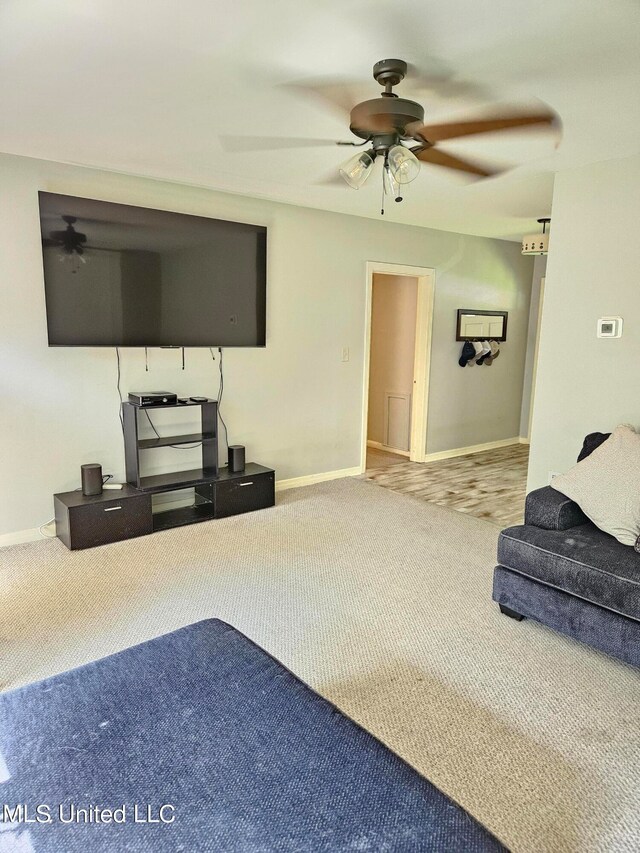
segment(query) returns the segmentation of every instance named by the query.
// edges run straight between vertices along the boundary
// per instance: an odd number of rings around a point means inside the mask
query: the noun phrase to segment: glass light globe
[[[353,188],[358,189],[365,183],[372,171],[374,160],[368,152],[360,152],[348,160],[340,167],[339,172],[347,184]]]
[[[384,193],[392,198],[397,202],[402,201],[402,196],[399,184],[392,174],[388,165],[385,165],[383,173],[383,183]]]
[[[389,149],[388,156],[388,162],[392,175],[399,184],[405,184],[414,180],[418,175],[420,171],[420,162],[410,150],[399,144],[396,144]]]

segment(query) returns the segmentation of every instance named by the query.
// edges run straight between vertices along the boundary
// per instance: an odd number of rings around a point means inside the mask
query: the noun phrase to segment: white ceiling
[[[0,151],[116,170],[364,216],[379,217],[380,181],[375,176],[359,191],[322,183],[353,150],[315,142],[350,139],[347,119],[295,85],[335,79],[352,81],[355,101],[377,96],[380,88],[370,75],[374,61],[390,57],[404,58],[432,80],[430,87],[407,79],[396,91],[424,104],[427,123],[466,118],[497,102],[526,108],[539,99],[557,111],[564,125],[560,145],[549,131],[511,131],[441,144],[444,150],[491,163],[518,163],[518,167],[496,178],[473,182],[461,174],[425,164],[402,204],[387,205],[388,220],[468,233],[515,239],[538,227],[534,219],[549,213],[554,171],[640,152],[640,8],[636,0],[400,0],[159,0],[155,3],[120,0],[4,0],[0,6]],[[274,150],[252,151],[252,136],[275,137]],[[282,137],[304,138],[310,144],[291,149],[277,147]]]

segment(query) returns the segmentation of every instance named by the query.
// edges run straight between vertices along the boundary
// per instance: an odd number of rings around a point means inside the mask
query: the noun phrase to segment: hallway
[[[406,457],[368,447],[366,478],[381,486],[487,520],[502,527],[523,523],[529,449],[528,445],[517,444],[506,447],[422,464],[410,462]]]

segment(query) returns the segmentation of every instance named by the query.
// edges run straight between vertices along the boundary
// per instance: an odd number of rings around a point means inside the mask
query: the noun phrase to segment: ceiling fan
[[[84,255],[87,248],[87,238],[86,234],[76,231],[74,225],[77,221],[77,217],[65,214],[62,218],[67,224],[66,229],[51,231],[49,237],[43,240],[43,247],[56,247],[60,249],[59,260],[68,264],[72,273],[76,274],[80,267],[80,263],[87,264],[87,259]]]
[[[373,77],[384,89],[380,96],[355,105],[350,111],[350,131],[365,141],[361,143],[337,143],[343,145],[368,145],[367,150],[356,154],[340,167],[339,173],[347,184],[358,190],[367,180],[377,157],[383,158],[383,195],[391,195],[397,202],[402,200],[402,186],[414,180],[419,175],[421,162],[457,170],[479,177],[488,177],[498,173],[498,169],[490,169],[453,155],[439,148],[439,142],[467,136],[533,125],[555,125],[558,120],[557,114],[547,110],[531,114],[519,113],[432,125],[424,124],[424,108],[417,102],[400,97],[392,90],[405,78],[408,68],[407,63],[398,59],[384,59],[373,66]]]
[[[322,182],[333,185],[344,181],[353,188],[359,189],[371,176],[376,158],[383,159],[383,214],[386,195],[402,202],[402,189],[419,175],[421,162],[454,170],[480,178],[488,177],[503,172],[502,168],[491,168],[454,155],[439,147],[439,143],[468,136],[527,126],[560,127],[558,115],[546,107],[535,112],[509,111],[505,114],[491,114],[469,120],[435,124],[424,124],[424,108],[418,102],[398,96],[393,90],[407,75],[409,67],[405,61],[398,59],[384,59],[373,65],[373,77],[384,89],[380,96],[353,105],[352,87],[349,83],[309,84],[303,82],[287,87],[298,94],[318,98],[349,115],[350,130],[364,142],[337,142],[328,140],[284,137],[221,136],[220,141],[227,150],[251,152],[261,150],[324,145],[367,146],[365,150],[355,155],[340,167],[338,175]],[[418,72],[418,83],[423,82],[431,89],[442,89],[442,80]],[[445,88],[451,95],[451,83],[445,80]],[[466,83],[463,88],[467,94],[473,85]]]
[[[42,242],[47,246],[58,246],[66,253],[70,255],[75,253],[80,256],[84,254],[85,246],[87,239],[86,235],[75,230],[74,225],[77,221],[77,217],[68,215],[61,216],[67,224],[66,230],[58,230],[50,232],[50,236]]]

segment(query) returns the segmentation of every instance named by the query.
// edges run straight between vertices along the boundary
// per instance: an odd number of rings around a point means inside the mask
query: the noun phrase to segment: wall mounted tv
[[[259,347],[265,345],[267,231],[265,227],[50,193],[40,191],[39,198],[48,335],[50,346],[193,347]]]

